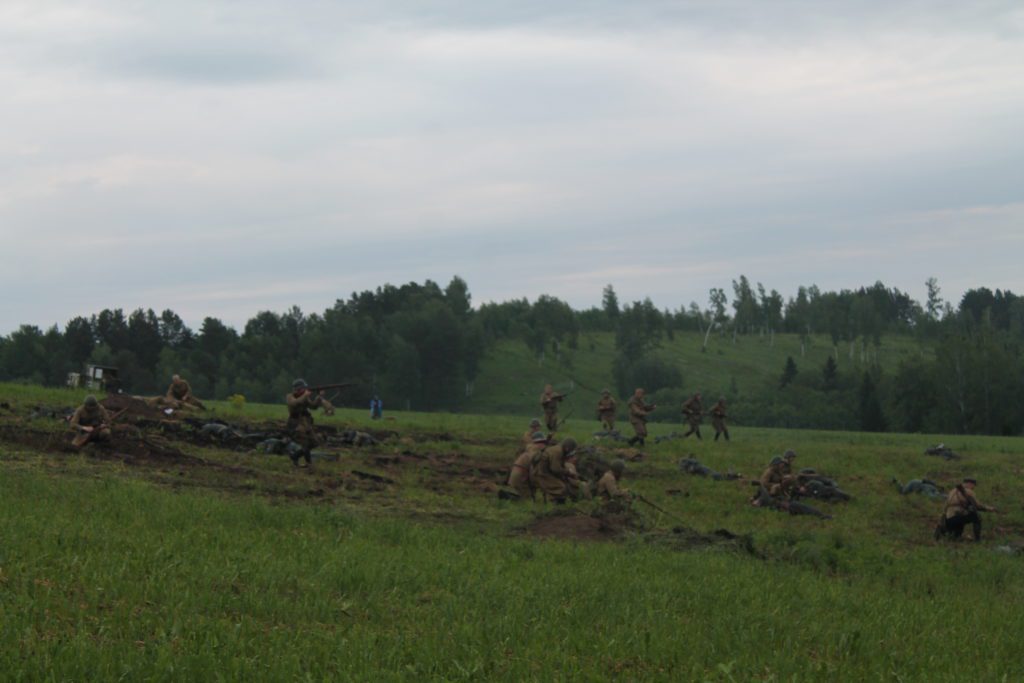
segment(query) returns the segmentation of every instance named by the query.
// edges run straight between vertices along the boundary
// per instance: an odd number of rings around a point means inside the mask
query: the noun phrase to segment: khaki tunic
[[[564,498],[568,492],[567,480],[568,472],[565,466],[565,455],[561,444],[556,444],[541,451],[536,458],[531,470],[531,483],[549,497],[558,498]]]
[[[531,443],[531,447],[528,448],[518,456],[512,466],[507,484],[521,496],[532,495],[532,487],[530,481],[530,467],[534,457],[544,447],[540,446],[534,447]]]
[[[726,416],[726,412],[725,408],[722,404],[718,403],[711,409],[710,413],[712,424],[716,432],[722,432],[726,431],[726,426],[725,422]]]
[[[703,411],[700,399],[694,396],[689,399],[682,404],[682,412],[688,424],[695,427],[699,426],[702,422],[702,413]]]
[[[286,400],[289,416],[286,427],[293,441],[306,449],[310,449],[320,444],[320,440],[315,430],[313,418],[310,410],[321,407],[323,399],[309,391],[305,391],[297,397],[293,392],[287,395]]]
[[[567,471],[567,480],[569,493],[574,499],[591,498],[591,494],[588,482],[581,479],[576,467],[572,462],[565,463],[565,467]]]
[[[75,411],[70,420],[69,425],[79,436],[76,441],[75,446],[83,445],[87,441],[99,439],[109,439],[111,435],[110,425],[111,415],[103,406],[98,405],[91,409],[83,404]],[[77,428],[86,427],[94,428],[87,436]],[[94,429],[101,425],[105,425],[101,429]]]
[[[166,397],[180,401],[185,401],[193,394],[189,383],[185,379],[180,379],[177,381],[173,381],[169,387],[167,392]]]
[[[549,431],[555,431],[558,426],[558,418],[557,418],[559,395],[552,392],[543,392],[540,398],[540,403],[544,413],[546,426]]]
[[[648,414],[653,411],[654,407],[643,402],[643,398],[634,395],[628,402],[629,414],[629,420],[637,436],[643,438],[647,436],[647,430],[646,423]]]
[[[616,410],[617,408],[615,400],[610,397],[602,397],[597,404],[597,412],[598,418],[601,422],[603,427],[606,431],[610,431],[614,430],[614,424],[616,416]]]
[[[619,486],[618,481],[610,469],[598,480],[596,496],[605,500],[610,500],[627,497],[630,494],[628,490]]]
[[[980,503],[973,492],[962,486],[952,488],[947,497],[944,515],[948,519],[961,515],[967,515],[972,507],[977,510],[990,510],[990,507]]]
[[[769,466],[762,474],[759,480],[761,485],[771,494],[773,487],[781,485],[784,477],[781,466]]]

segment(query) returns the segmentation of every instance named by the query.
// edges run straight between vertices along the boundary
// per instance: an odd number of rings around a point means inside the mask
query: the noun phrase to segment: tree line
[[[731,282],[731,298],[724,288],[712,288],[704,305],[694,302],[673,310],[656,308],[650,299],[621,304],[611,284],[604,288],[601,305],[579,311],[552,295],[472,306],[468,283],[456,276],[444,288],[433,282],[386,285],[341,299],[322,313],[306,314],[296,306],[282,313],[263,311],[251,318],[240,331],[210,316],[194,331],[173,311],[107,309],[45,330],[27,324],[0,339],[0,380],[58,385],[88,362],[119,367],[125,388],[139,394],[162,392],[174,372],[187,376],[198,394],[222,398],[237,393],[257,401],[277,401],[296,376],[315,381],[352,381],[357,385],[338,400],[380,393],[394,405],[422,410],[460,410],[471,406],[474,381],[484,354],[499,340],[517,340],[540,359],[550,358],[570,369],[583,333],[613,333],[616,352],[610,371],[619,394],[626,397],[638,385],[669,404],[683,397],[684,373],[658,351],[679,332],[697,332],[703,349],[711,342],[736,344],[741,337],[757,336],[771,346],[777,333],[796,334],[801,339],[801,354],[780,366],[778,380],[740,396],[733,386],[718,389],[743,405],[743,422],[771,426],[974,433],[1019,434],[1024,430],[1024,367],[1020,346],[1024,336],[1024,297],[983,287],[966,292],[956,306],[942,299],[937,281],[929,279],[924,303],[880,282],[854,290],[822,291],[816,286],[801,287],[787,299],[742,275]],[[930,353],[902,362],[895,373],[884,374],[875,359],[885,336],[913,336]],[[806,346],[814,336],[826,336],[833,348],[824,367],[807,368]],[[837,360],[860,359],[857,375],[839,372]]]

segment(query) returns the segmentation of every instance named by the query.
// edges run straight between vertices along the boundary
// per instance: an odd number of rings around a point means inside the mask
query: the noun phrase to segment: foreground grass
[[[1019,646],[1024,592],[1018,559],[935,549],[839,578],[808,567],[725,552],[674,552],[642,543],[578,545],[489,536],[450,528],[360,517],[352,512],[167,492],[135,481],[55,480],[30,471],[16,471],[0,479],[2,538],[0,661],[7,680],[70,679],[240,680],[349,679],[559,680],[602,677],[746,680],[952,680],[965,664],[976,680],[1020,679],[1024,672]]]

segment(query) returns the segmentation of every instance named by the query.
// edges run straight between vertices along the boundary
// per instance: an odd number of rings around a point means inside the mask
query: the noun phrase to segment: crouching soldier
[[[76,448],[81,448],[87,443],[92,442],[109,441],[111,437],[110,423],[111,417],[107,410],[100,404],[94,395],[88,395],[84,402],[74,413],[70,419],[70,427],[77,433],[71,444]]]
[[[292,441],[299,445],[301,449],[300,453],[289,452],[293,465],[298,466],[300,457],[305,459],[307,466],[312,466],[311,450],[320,444],[320,440],[315,430],[313,418],[310,410],[324,406],[323,391],[315,395],[310,391],[305,381],[297,378],[293,384],[293,392],[287,395],[286,400],[289,416],[286,427]]]
[[[935,530],[936,541],[943,536],[949,535],[956,539],[961,538],[964,528],[968,523],[972,525],[974,542],[980,541],[981,535],[981,520],[978,511],[989,511],[996,512],[996,508],[982,504],[973,493],[977,482],[972,478],[965,478],[962,483],[957,485],[948,495],[943,516]]]
[[[561,443],[549,446],[535,456],[531,467],[530,480],[534,488],[542,492],[546,500],[550,500],[558,505],[564,503],[569,495],[568,472],[566,465],[567,460],[577,448],[577,443],[572,437],[566,437]]]
[[[605,502],[626,502],[632,499],[632,493],[627,489],[619,485],[626,468],[625,462],[619,458],[611,462],[610,467],[598,481],[597,486],[596,494],[598,498]]]
[[[532,436],[530,445],[518,455],[512,466],[507,485],[521,498],[534,497],[534,489],[530,480],[530,469],[536,456],[543,451],[548,444],[547,438],[541,431],[535,431]],[[540,425],[539,420],[536,420],[538,428]]]

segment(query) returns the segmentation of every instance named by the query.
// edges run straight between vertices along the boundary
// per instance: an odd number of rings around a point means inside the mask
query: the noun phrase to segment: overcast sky
[[[455,273],[468,280],[475,303],[551,293],[580,308],[599,304],[603,286],[612,282],[624,302],[650,296],[661,308],[706,302],[709,287],[725,287],[741,273],[789,296],[802,283],[833,290],[884,281],[923,299],[925,278],[935,275],[949,299],[976,285],[1024,290],[1024,4],[1010,2],[712,0],[685,2],[576,0],[495,2],[214,0],[61,2],[5,0],[0,5],[0,334],[26,323],[47,325],[107,307],[173,309],[195,326],[208,314],[239,325],[259,310],[283,310],[293,304],[315,313],[357,290],[430,278],[445,285]]]

